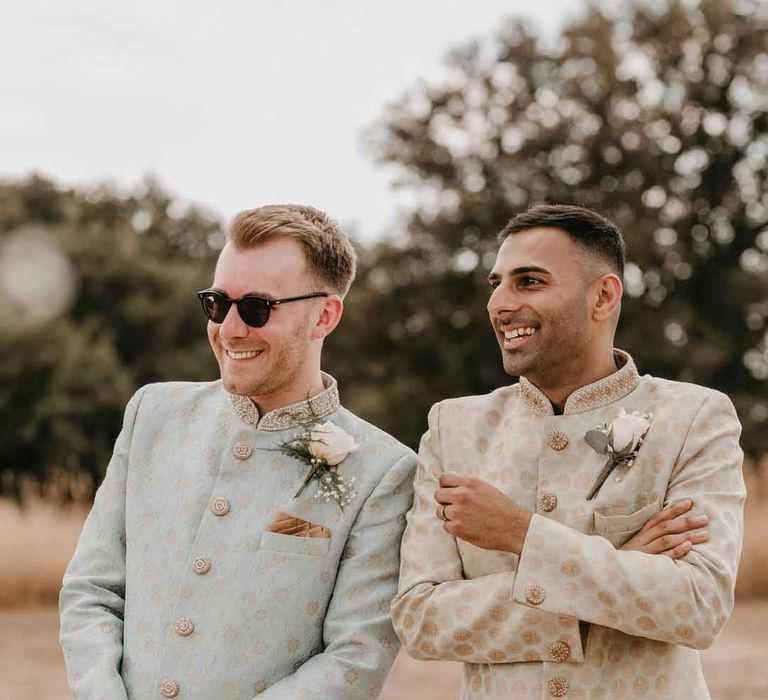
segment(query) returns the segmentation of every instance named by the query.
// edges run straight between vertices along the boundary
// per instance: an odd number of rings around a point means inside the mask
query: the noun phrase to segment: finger
[[[689,541],[693,544],[700,544],[709,541],[709,533],[706,531],[699,531],[688,535]]]
[[[453,497],[455,494],[455,488],[438,488],[435,492],[434,497],[437,502],[443,504],[448,504],[453,502]]]
[[[662,553],[664,555],[668,556],[673,559],[678,559],[684,556],[691,551],[693,545],[690,541],[686,540],[675,547]]]
[[[692,516],[681,516],[672,520],[668,520],[660,523],[653,528],[647,531],[647,534],[652,536],[654,539],[665,535],[685,532],[697,529],[708,524],[709,520],[708,516],[703,514]]]
[[[647,521],[643,529],[649,529],[661,522],[675,518],[690,510],[693,505],[692,499],[683,499],[664,508]]]
[[[678,533],[665,535],[654,539],[642,547],[642,551],[653,554],[663,553],[673,549],[686,541],[691,542],[690,537],[688,533]]]
[[[455,473],[448,473],[441,475],[439,482],[441,487],[455,487],[467,484],[472,478],[472,477],[467,476]]]

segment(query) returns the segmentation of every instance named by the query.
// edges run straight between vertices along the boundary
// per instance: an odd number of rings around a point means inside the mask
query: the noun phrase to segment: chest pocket
[[[595,533],[606,538],[613,543],[616,548],[620,547],[639,531],[650,518],[661,510],[661,503],[658,499],[629,514],[613,514],[609,515],[598,511],[594,511],[594,527]]]
[[[283,554],[304,555],[308,556],[321,557],[327,553],[331,541],[330,537],[308,537],[289,535],[264,531],[261,536],[259,548],[261,550]]]

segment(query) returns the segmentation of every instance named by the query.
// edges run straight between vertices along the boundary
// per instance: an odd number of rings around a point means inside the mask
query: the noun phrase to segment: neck
[[[319,369],[313,376],[295,384],[289,388],[271,394],[249,397],[257,407],[260,415],[264,415],[277,409],[315,397],[325,389]]]
[[[562,414],[568,398],[572,393],[583,387],[596,382],[616,372],[617,368],[612,346],[597,354],[589,356],[587,362],[579,358],[574,362],[569,363],[567,367],[558,367],[558,377],[527,378],[541,391],[545,394],[552,404],[556,414]]]

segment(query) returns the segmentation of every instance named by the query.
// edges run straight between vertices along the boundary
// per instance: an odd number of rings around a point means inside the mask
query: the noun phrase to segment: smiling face
[[[550,228],[535,228],[507,236],[501,247],[489,279],[492,290],[487,309],[501,349],[505,372],[515,376],[524,376],[541,388],[566,385],[569,377],[579,376],[604,334],[597,334],[591,311],[593,301],[591,292],[592,284],[600,274],[591,255],[583,250],[562,230]]]
[[[244,324],[233,304],[222,324],[208,321],[208,338],[218,362],[224,386],[228,392],[250,396],[263,411],[305,399],[316,383],[319,372],[322,339],[330,331],[322,322],[327,298],[316,298],[293,302],[272,308],[268,323],[259,329]],[[306,257],[300,244],[288,238],[274,238],[247,250],[228,243],[220,253],[212,288],[235,300],[249,293],[276,300],[324,290],[307,269]],[[332,297],[330,305],[340,303],[337,297]]]

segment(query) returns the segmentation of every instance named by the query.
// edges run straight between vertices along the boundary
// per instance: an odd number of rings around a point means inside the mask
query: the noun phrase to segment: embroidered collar
[[[573,392],[567,399],[563,414],[581,413],[607,405],[625,396],[637,387],[640,379],[636,366],[630,355],[618,349],[614,349],[614,356],[619,369],[614,373],[594,383],[582,387]],[[553,415],[554,411],[551,402],[536,386],[524,377],[520,377],[519,384],[521,397],[532,412],[542,415]]]
[[[261,416],[257,407],[249,397],[241,395],[230,394],[230,399],[235,413],[245,422],[260,430],[271,431],[278,431],[320,420],[337,410],[340,405],[337,382],[331,375],[322,372],[322,378],[325,389],[320,393],[308,399],[275,409]]]

